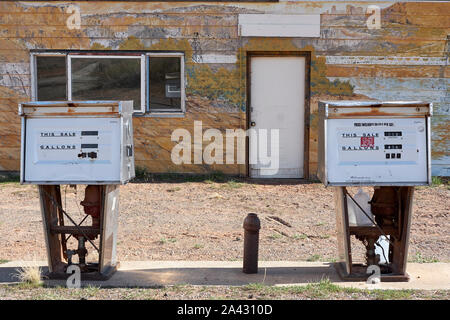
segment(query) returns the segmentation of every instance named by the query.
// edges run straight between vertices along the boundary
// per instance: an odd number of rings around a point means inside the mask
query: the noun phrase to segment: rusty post
[[[258,273],[258,253],[259,239],[260,221],[256,213],[249,213],[245,219],[243,224],[244,230],[244,247],[243,268],[243,272],[248,274],[251,273]]]

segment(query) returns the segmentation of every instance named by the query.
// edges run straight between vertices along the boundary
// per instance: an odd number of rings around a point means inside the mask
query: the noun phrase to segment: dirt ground
[[[281,260],[336,261],[337,255],[333,190],[318,183],[256,183],[249,181],[212,182],[208,180],[202,182],[150,183],[144,184],[132,183],[120,187],[120,206],[117,254],[120,260],[241,260],[243,251],[243,220],[248,212],[256,212],[261,220],[259,260]],[[46,260],[46,255],[37,187],[15,183],[0,183],[0,260]],[[417,262],[450,261],[450,242],[449,205],[450,191],[448,185],[416,188],[408,260]],[[62,202],[67,211],[78,222],[85,216],[79,203],[85,194],[81,186],[76,190],[62,185]],[[356,260],[362,260],[362,246],[354,240]],[[88,246],[90,253],[88,260],[97,258],[93,248]],[[70,242],[70,248],[77,248],[75,242]],[[358,189],[352,188],[354,194]]]

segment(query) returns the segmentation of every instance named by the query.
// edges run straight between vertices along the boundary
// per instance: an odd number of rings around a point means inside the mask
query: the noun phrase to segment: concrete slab
[[[426,264],[410,263],[407,270],[411,277],[409,282],[369,284],[362,282],[342,282],[332,264],[320,262],[272,261],[263,261],[259,263],[259,274],[242,274],[242,262],[238,261],[127,261],[120,263],[119,269],[108,281],[82,281],[83,286],[89,285],[103,287],[153,287],[184,284],[197,285],[244,285],[252,283],[261,283],[280,286],[293,285],[304,285],[327,278],[338,285],[363,289],[393,289],[450,290],[450,263],[432,263]],[[12,283],[17,282],[17,269],[24,266],[36,265],[46,269],[46,261],[29,262],[21,261],[14,261],[0,265],[0,284]],[[45,280],[46,284],[52,286],[65,286],[65,280]]]

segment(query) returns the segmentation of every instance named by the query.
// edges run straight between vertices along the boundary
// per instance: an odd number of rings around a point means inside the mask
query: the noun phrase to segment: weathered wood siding
[[[229,174],[245,174],[245,165],[189,165],[177,166],[171,163],[170,152],[175,143],[170,140],[172,129],[183,128],[193,131],[193,120],[203,120],[203,128],[246,128],[246,51],[309,51],[311,57],[310,174],[315,175],[317,158],[317,101],[321,99],[418,99],[434,102],[432,159],[434,174],[449,175],[449,74],[448,58],[450,26],[450,4],[443,2],[372,2],[368,1],[348,2],[303,1],[270,3],[133,2],[15,2],[1,1],[0,9],[0,170],[19,170],[20,146],[20,120],[17,114],[17,104],[31,98],[30,50],[176,50],[185,52],[187,83],[186,116],[178,118],[135,117],[136,165],[146,167],[153,172],[204,172],[219,170]],[[238,15],[244,13],[301,14],[321,14],[320,38],[255,38],[239,37]],[[381,6],[381,29],[368,29],[366,9],[371,4]],[[69,30],[66,25],[69,4],[79,7],[81,14],[81,29]]]

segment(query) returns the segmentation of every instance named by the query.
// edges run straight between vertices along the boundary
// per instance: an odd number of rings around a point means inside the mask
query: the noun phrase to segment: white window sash
[[[150,109],[150,92],[147,94],[148,100],[147,104],[148,106],[148,112],[152,114],[166,114],[164,113],[170,114],[178,112],[185,113],[185,70],[184,57],[185,57],[184,53],[176,52],[171,52],[167,53],[161,52],[151,52],[146,54],[147,58],[156,57],[180,57],[180,81],[181,91],[180,95],[181,101],[180,106],[181,104],[181,111],[179,108],[167,109]],[[150,64],[148,60],[148,69],[147,67],[148,73],[148,83],[147,87],[149,92],[150,91],[149,87],[150,68]]]
[[[36,58],[39,57],[60,56],[64,57],[68,54],[57,52],[31,52],[30,55],[30,63],[31,85],[31,100],[34,101],[38,101],[37,84],[37,63]],[[66,93],[68,96],[68,91],[67,84],[66,82]],[[67,72],[67,61],[66,63],[66,74]]]
[[[146,105],[146,79],[145,56],[144,54],[138,55],[102,55],[80,54],[70,54],[70,52],[67,56],[67,71],[68,77],[67,81],[68,85],[68,100],[71,101],[72,99],[72,59],[94,58],[117,59],[140,59],[141,73],[141,104],[140,109],[134,109],[134,113],[145,113]]]
[[[168,52],[170,53],[158,52],[144,53],[137,55],[107,55],[109,54],[98,55],[78,53],[52,52],[32,52],[30,55],[31,89],[31,97],[33,101],[38,101],[37,82],[37,72],[36,57],[43,56],[61,56],[66,57],[66,88],[67,100],[71,101],[73,99],[72,94],[72,59],[94,58],[123,59],[140,59],[141,67],[141,105],[139,110],[134,110],[135,113],[140,113],[144,114],[147,112],[154,114],[162,114],[185,113],[185,88],[186,84],[185,65],[185,54],[180,52]],[[171,109],[156,109],[150,110],[149,76],[149,62],[147,59],[151,57],[180,57],[180,62],[181,110],[177,108]]]

